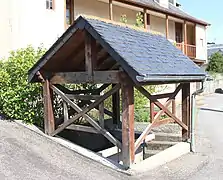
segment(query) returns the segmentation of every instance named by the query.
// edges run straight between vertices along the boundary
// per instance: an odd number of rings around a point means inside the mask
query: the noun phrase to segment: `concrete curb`
[[[155,155],[137,164],[134,164],[128,172],[135,175],[136,174],[143,173],[148,171],[157,167],[165,164],[182,156],[190,152],[190,145],[189,143],[181,142],[177,144]]]
[[[19,125],[24,127],[34,132],[51,140],[63,146],[64,147],[69,149],[85,157],[97,162],[106,166],[117,171],[125,174],[130,176],[132,174],[125,170],[123,166],[119,164],[107,159],[92,151],[75,144],[64,139],[60,137],[52,137],[45,134],[39,129],[36,126],[28,124],[23,123],[21,120],[15,120],[14,122]]]

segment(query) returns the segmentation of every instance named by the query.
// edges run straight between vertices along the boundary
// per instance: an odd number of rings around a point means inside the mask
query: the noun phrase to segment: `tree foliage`
[[[210,72],[223,73],[223,55],[221,53],[217,52],[218,53],[215,53],[210,57],[208,66],[206,70]]]
[[[29,47],[15,51],[12,51],[7,59],[0,61],[0,113],[5,114],[6,118],[13,119],[23,120],[28,123],[34,123],[40,125],[42,121],[43,117],[43,110],[41,92],[41,88],[39,84],[32,84],[28,83],[27,78],[27,72],[34,64],[43,54],[46,50],[40,46],[36,51],[33,47],[29,46]]]

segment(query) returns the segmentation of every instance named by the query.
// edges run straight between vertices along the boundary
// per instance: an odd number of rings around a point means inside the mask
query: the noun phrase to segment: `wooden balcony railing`
[[[194,45],[185,44],[181,43],[176,43],[176,47],[182,51],[184,52],[184,54],[191,58],[194,58],[192,59],[196,58],[196,46]]]

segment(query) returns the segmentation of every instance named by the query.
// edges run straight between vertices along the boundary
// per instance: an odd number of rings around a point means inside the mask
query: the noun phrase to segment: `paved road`
[[[215,94],[208,97],[205,97],[202,104],[199,109],[198,114],[198,118],[196,124],[196,153],[186,155],[168,164],[153,170],[147,173],[140,176],[141,179],[167,180],[223,180],[223,95]]]
[[[12,122],[0,121],[0,180],[89,180],[99,179],[106,180],[129,179],[133,179],[133,177],[130,177],[121,173],[119,173],[96,162],[90,160],[74,152],[69,150],[46,138]]]

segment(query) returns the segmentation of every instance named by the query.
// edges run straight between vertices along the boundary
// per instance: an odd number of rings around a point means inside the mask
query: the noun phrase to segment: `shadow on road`
[[[223,113],[223,110],[219,110],[207,108],[200,108],[200,110],[207,111],[219,112]]]

